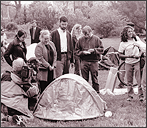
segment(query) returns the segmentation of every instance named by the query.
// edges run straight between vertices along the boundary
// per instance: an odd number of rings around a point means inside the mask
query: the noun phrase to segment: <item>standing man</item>
[[[58,29],[53,31],[51,34],[51,40],[55,45],[57,53],[57,60],[55,72],[56,72],[56,77],[58,77],[64,74],[70,73],[69,72],[70,62],[73,63],[73,46],[71,40],[71,34],[66,30],[67,28],[68,23],[68,19],[64,16],[60,17],[59,29],[58,27]],[[72,65],[73,67],[73,64]]]
[[[80,57],[81,61],[81,73],[83,78],[87,81],[89,81],[89,71],[91,72],[92,82],[92,86],[97,92],[98,93],[99,93],[99,89],[98,78],[97,79],[98,75],[98,62],[100,59],[100,55],[103,53],[104,49],[103,45],[100,39],[96,36],[92,34],[92,30],[91,27],[87,26],[85,26],[82,31],[84,35],[85,36],[81,37],[76,45],[76,54]]]
[[[37,27],[37,25],[36,20],[33,20],[32,25],[32,27],[30,29],[31,43],[31,44],[35,43],[39,43],[41,41],[39,39],[41,28]]]

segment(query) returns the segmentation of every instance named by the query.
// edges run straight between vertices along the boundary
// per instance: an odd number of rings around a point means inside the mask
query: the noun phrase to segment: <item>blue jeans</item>
[[[57,78],[64,74],[68,74],[69,72],[70,62],[71,61],[67,59],[67,54],[61,54],[61,61],[58,61],[57,59],[56,69],[55,70],[56,74],[56,78]]]
[[[140,62],[136,62],[138,63],[130,64],[125,63],[126,74],[127,78],[127,83],[128,87],[127,85],[128,92],[128,96],[130,96],[134,93],[133,90],[133,76],[135,75],[136,80],[138,85],[138,93],[139,95],[143,95],[142,86],[141,88],[141,83],[140,68]]]
[[[81,61],[81,73],[83,78],[88,82],[89,80],[89,72],[91,72],[92,83],[92,87],[98,92],[99,92],[99,87],[98,80],[97,76],[98,78],[98,62],[93,62]]]

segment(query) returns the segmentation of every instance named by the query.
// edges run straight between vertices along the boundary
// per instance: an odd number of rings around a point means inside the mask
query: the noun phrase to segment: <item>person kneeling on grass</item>
[[[26,70],[27,65],[26,64],[22,58],[17,58],[17,59],[13,61],[13,66],[12,64],[13,70],[12,72],[7,72],[1,75],[1,111],[4,115],[5,116],[1,119],[4,121],[9,121],[9,119],[13,119],[17,124],[22,125],[24,125],[21,123],[23,123],[20,117],[21,116],[26,117],[24,116],[31,117],[27,119],[32,119],[33,117],[32,113],[29,109],[28,102],[29,102],[29,98],[35,97],[37,96],[39,91],[38,87],[34,84],[24,81],[23,76],[25,76],[25,74],[29,74],[24,72],[24,66]],[[7,118],[10,117],[12,118]],[[32,102],[31,100],[30,102]]]

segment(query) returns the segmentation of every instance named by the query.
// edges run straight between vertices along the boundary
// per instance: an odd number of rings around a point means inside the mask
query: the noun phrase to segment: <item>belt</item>
[[[61,54],[67,54],[67,52],[61,52]]]

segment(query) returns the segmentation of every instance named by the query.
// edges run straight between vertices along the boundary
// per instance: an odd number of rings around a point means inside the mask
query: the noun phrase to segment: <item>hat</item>
[[[129,22],[126,24],[132,27],[136,26],[133,24],[135,23],[130,22]]]
[[[23,66],[27,66],[23,59],[21,58],[16,58],[18,59],[14,60],[12,65],[13,71],[20,71],[21,70]]]

